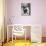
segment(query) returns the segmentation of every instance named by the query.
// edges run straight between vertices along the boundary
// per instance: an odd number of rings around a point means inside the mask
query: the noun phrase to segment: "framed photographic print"
[[[21,3],[21,15],[24,16],[30,16],[31,14],[31,4],[29,3]]]

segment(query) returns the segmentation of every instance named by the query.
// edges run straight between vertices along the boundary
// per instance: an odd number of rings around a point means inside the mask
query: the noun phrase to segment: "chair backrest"
[[[14,25],[13,30],[12,28],[13,33],[12,31],[13,35],[17,36],[21,36],[24,35],[24,31],[25,32],[23,28],[23,26],[19,25]]]

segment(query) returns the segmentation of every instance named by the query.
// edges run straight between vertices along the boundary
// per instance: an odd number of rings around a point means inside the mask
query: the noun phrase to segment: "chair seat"
[[[13,31],[13,35],[20,36],[24,35],[24,31]]]

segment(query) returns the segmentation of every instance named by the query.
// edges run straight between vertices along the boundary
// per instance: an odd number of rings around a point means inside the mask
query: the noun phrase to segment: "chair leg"
[[[26,41],[26,30],[25,32],[25,43]]]
[[[15,43],[16,41],[16,35],[15,37]]]

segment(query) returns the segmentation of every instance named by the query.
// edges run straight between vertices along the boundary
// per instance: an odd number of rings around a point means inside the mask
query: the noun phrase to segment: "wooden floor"
[[[6,43],[2,46],[31,46],[31,42],[29,41],[20,40],[16,40],[16,41],[11,42],[13,41],[11,41],[7,43]]]
[[[7,43],[6,43],[2,46],[46,46],[46,43],[31,43],[30,41],[18,40],[14,41],[16,40],[12,41],[14,42],[11,41]]]

